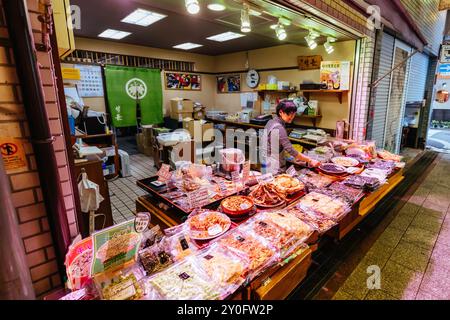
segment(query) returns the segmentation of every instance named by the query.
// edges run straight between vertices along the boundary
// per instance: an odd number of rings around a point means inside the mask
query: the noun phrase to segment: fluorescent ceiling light
[[[117,40],[122,39],[131,34],[130,32],[121,31],[112,29],[108,29],[98,35],[98,37],[115,39]]]
[[[221,42],[227,41],[245,36],[245,35],[237,33],[231,32],[226,32],[224,33],[223,33],[209,37],[206,39],[211,40]]]
[[[191,43],[187,42],[189,43],[178,44],[180,45],[173,46],[173,48],[185,50],[190,50],[196,48],[204,46],[200,44]]]
[[[148,26],[158,21],[167,17],[167,15],[165,15],[150,11],[142,9],[136,9],[136,10],[123,19],[122,18],[121,22],[139,25],[142,26]]]
[[[207,6],[207,7],[209,10],[216,11],[223,11],[227,8],[222,4],[218,3],[212,3]]]

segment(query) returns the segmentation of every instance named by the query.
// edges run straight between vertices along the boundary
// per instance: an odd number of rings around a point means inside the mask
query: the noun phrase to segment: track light
[[[307,43],[307,44],[311,50],[314,50],[317,46],[317,44],[314,39],[312,39],[310,35],[309,35],[305,37],[305,39]]]
[[[331,42],[335,42],[336,40],[336,39],[332,37],[329,37],[328,36],[327,41],[324,45],[324,47],[327,53],[330,54],[334,52],[334,47],[331,43]]]
[[[279,23],[276,27],[275,30],[277,38],[281,41],[286,39],[287,38],[287,34],[285,29],[283,25]]]
[[[241,11],[241,32],[242,32],[246,33],[251,32],[251,25],[250,18],[249,9],[248,5],[244,4],[244,8]]]
[[[185,0],[185,4],[187,11],[191,14],[195,14],[199,13],[200,9],[200,6],[198,0]]]
[[[310,30],[309,37],[310,35],[311,39],[315,40],[316,39],[319,37],[320,37],[320,33],[318,33],[318,32],[314,30]]]

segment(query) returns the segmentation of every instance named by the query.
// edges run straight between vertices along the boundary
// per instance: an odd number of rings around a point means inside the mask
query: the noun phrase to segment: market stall
[[[137,200],[138,212],[151,212],[138,214],[137,218],[98,232],[71,248],[66,262],[70,287],[74,291],[65,298],[108,299],[240,299],[283,299],[303,281],[311,264],[313,251],[320,250],[320,240],[326,237],[341,239],[372,211],[376,204],[402,180],[403,164],[400,157],[383,150],[376,150],[373,142],[355,143],[330,138],[325,145],[309,151],[322,158],[322,165],[314,170],[293,165],[283,174],[273,175],[251,171],[249,162],[242,158],[242,150],[226,149],[224,160],[212,167],[189,163],[180,164],[174,172],[164,164],[156,176],[136,182],[149,194]]]

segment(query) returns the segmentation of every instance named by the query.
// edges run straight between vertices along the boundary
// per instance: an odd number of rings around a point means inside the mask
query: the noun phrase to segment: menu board
[[[321,64],[320,75],[320,79],[321,83],[327,85],[327,89],[332,90],[350,90],[350,61],[322,61]]]
[[[93,260],[91,270],[91,274],[94,275],[122,266],[131,261],[136,259],[137,254],[141,240],[141,235],[135,231],[135,222],[134,219],[115,225],[109,228],[98,231],[92,235],[93,241]]]
[[[75,67],[80,70],[81,79],[78,88],[81,97],[100,97],[104,96],[103,86],[102,71],[100,66],[76,65]]]

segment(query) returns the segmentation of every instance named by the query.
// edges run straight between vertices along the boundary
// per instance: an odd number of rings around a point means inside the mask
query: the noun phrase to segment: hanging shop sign
[[[229,93],[240,92],[241,90],[241,78],[240,74],[236,74],[238,75],[231,75],[217,76],[217,92],[220,93]]]
[[[323,86],[327,85],[326,86],[328,90],[350,90],[350,61],[322,61],[320,71],[320,80]]]
[[[165,75],[165,83],[166,89],[173,90],[188,90],[201,91],[201,75],[196,74],[180,73],[167,72]]]
[[[5,137],[0,137],[0,147],[4,165],[5,170],[8,172],[17,172],[22,171],[27,169],[27,163],[25,154],[23,146],[21,141],[17,139],[13,138]]]
[[[448,64],[442,64],[439,66],[438,73],[438,79],[450,79],[450,63],[446,63]]]
[[[321,68],[322,56],[320,55],[316,55],[312,56],[299,56],[298,59],[298,65],[300,70],[310,70],[319,69]]]
[[[450,63],[450,45],[442,45],[441,55],[440,58],[440,62],[443,63]]]
[[[91,274],[94,275],[124,267],[127,264],[136,260],[137,255],[141,240],[141,236],[135,229],[135,220],[133,219],[97,232],[92,235],[93,241],[93,261],[91,269]]]

